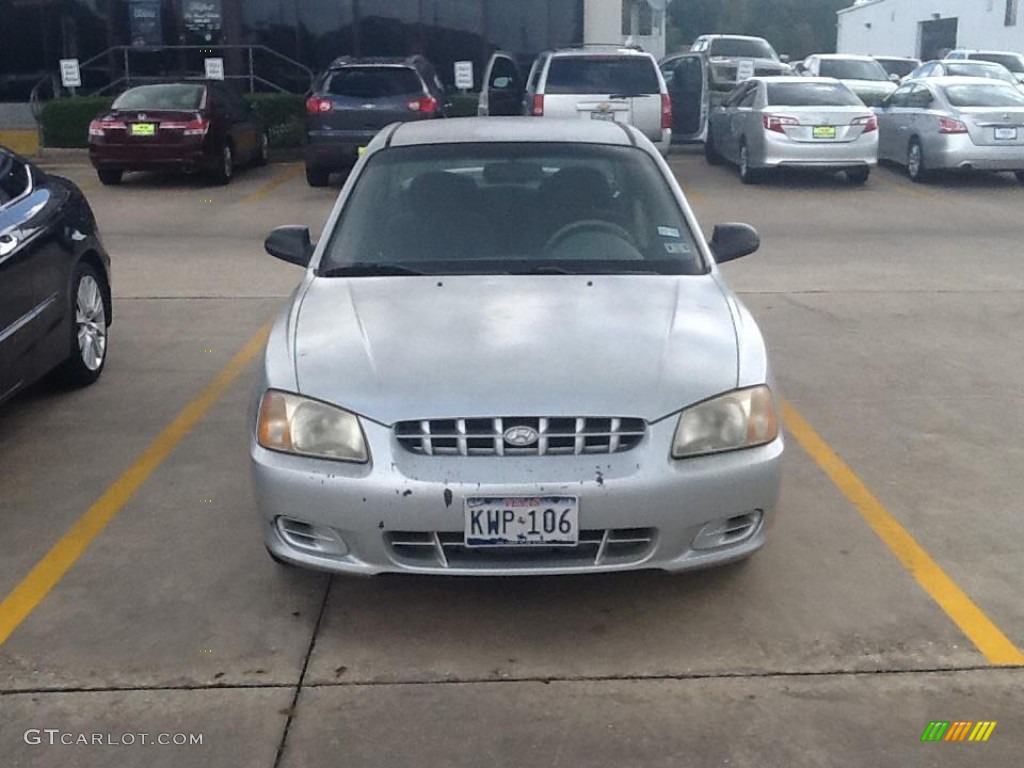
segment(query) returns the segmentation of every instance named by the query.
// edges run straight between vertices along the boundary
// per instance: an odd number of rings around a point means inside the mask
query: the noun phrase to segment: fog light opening
[[[744,514],[709,522],[703,527],[694,539],[692,546],[698,550],[706,550],[739,544],[753,536],[759,528],[763,517],[763,510],[754,510]]]
[[[337,531],[330,527],[309,523],[286,517],[278,517],[276,521],[277,529],[282,538],[291,546],[297,549],[317,554],[338,557],[346,555],[348,551],[348,547]]]

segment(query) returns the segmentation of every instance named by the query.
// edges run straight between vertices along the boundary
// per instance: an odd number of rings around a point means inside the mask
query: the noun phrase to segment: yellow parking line
[[[262,348],[270,328],[269,322],[253,336],[196,399],[192,401],[140,456],[77,521],[0,604],[0,647],[34,610],[86,550],[91,543],[121,510],[159,466],[243,371]]]
[[[294,163],[289,165],[263,186],[240,201],[243,204],[255,202],[264,198],[279,187],[286,183],[300,174],[305,169],[303,164]]]
[[[919,584],[993,665],[1024,665],[1024,655],[990,619],[942,569],[905,528],[891,515],[857,475],[849,468],[790,403],[782,401],[783,420],[787,429],[828,476]]]

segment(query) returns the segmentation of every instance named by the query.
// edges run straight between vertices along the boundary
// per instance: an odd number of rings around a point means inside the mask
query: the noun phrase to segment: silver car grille
[[[442,419],[398,422],[394,431],[402,448],[413,453],[427,455],[474,456],[534,456],[557,455],[609,454],[627,451],[637,446],[645,435],[646,423],[640,418],[580,417],[499,417],[492,418]],[[516,445],[506,438],[508,430],[523,427],[528,435],[531,429],[537,438],[528,445]]]
[[[385,543],[393,559],[400,564],[418,567],[442,569],[451,568],[465,568],[496,571],[548,567],[585,567],[635,564],[646,558],[653,549],[657,533],[654,528],[625,528],[581,530],[577,546],[546,546],[542,545],[470,547],[465,546],[462,532],[427,532],[397,531],[384,534]]]

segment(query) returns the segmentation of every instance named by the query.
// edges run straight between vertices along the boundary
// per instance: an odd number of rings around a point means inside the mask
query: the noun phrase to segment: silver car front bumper
[[[763,545],[779,492],[782,437],[767,446],[674,462],[668,454],[676,419],[668,419],[650,426],[639,446],[623,453],[570,456],[490,457],[426,456],[409,453],[398,445],[390,428],[362,421],[373,460],[365,466],[273,453],[251,442],[252,477],[267,547],[275,557],[306,567],[351,574],[394,572],[464,575],[541,575],[617,571],[649,568],[676,571],[721,564],[746,557]],[[464,500],[471,496],[547,496],[567,495],[579,498],[580,546],[568,547],[464,548]],[[707,548],[709,530],[735,528],[719,545]]]

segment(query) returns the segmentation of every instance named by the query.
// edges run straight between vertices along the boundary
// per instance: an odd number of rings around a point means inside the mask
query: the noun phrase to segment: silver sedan
[[[847,86],[832,78],[788,77],[753,78],[734,90],[711,115],[704,155],[712,165],[726,160],[737,165],[743,183],[757,183],[768,169],[783,167],[801,167],[845,172],[851,183],[864,183],[877,160],[877,124],[875,116]]]
[[[716,264],[756,250],[758,235],[748,225],[720,225],[709,246],[666,162],[652,143],[632,127],[594,121],[525,121],[511,117],[393,125],[379,133],[355,167],[315,248],[305,227],[278,228],[266,240],[270,254],[307,267],[303,279],[271,330],[251,415],[251,468],[266,546],[275,560],[343,573],[556,574],[653,568],[676,571],[742,560],[763,545],[777,500],[783,445],[765,344],[750,313],[726,286]]]
[[[880,128],[879,158],[904,165],[910,178],[916,181],[924,181],[931,171],[942,169],[1004,171],[1014,171],[1019,181],[1024,182],[1024,94],[1014,85],[994,80],[962,77],[923,78],[903,85],[876,110]]]

